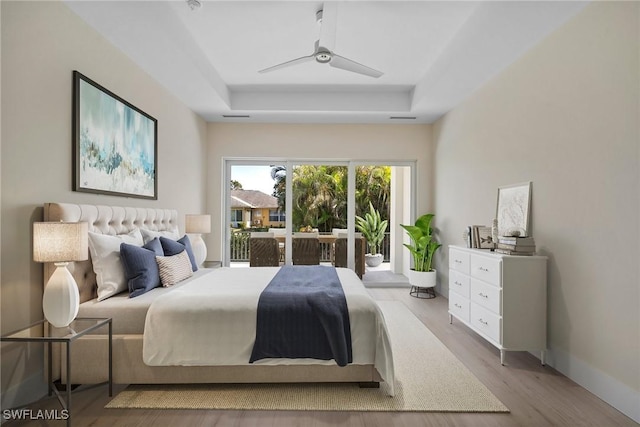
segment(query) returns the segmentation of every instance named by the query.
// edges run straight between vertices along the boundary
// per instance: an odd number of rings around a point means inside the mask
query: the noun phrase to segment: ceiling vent
[[[414,116],[392,116],[388,118],[392,120],[415,120],[418,118]]]
[[[250,115],[222,115],[223,118],[250,118]]]

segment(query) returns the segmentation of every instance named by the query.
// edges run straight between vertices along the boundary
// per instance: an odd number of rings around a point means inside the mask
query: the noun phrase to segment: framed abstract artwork
[[[73,76],[73,190],[78,191],[150,199],[157,199],[157,120],[100,85],[75,70]]]
[[[516,184],[499,187],[496,214],[498,230],[498,236],[515,236],[524,237],[530,235],[530,226],[531,194],[532,182],[527,182]]]

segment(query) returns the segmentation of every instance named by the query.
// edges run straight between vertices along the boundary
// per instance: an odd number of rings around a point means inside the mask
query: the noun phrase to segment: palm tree
[[[336,184],[340,182],[343,174],[340,166],[326,166],[304,165],[294,169],[293,194],[293,217],[294,225],[299,226],[310,225],[323,231],[330,231],[335,224],[339,213],[335,211],[338,204],[334,202],[340,198]]]
[[[364,215],[369,209],[369,201],[373,204],[374,208],[379,212],[383,220],[388,220],[389,212],[391,169],[387,166],[359,166],[356,170],[356,215]]]
[[[343,166],[323,165],[303,165],[293,168],[293,195],[292,220],[295,227],[299,227],[309,225],[322,231],[329,231],[333,228],[346,228],[347,222],[347,167]],[[390,187],[390,168],[383,166],[358,166],[356,170],[356,214],[362,215],[368,211],[370,201],[376,210],[380,212],[382,220],[388,220]],[[278,198],[279,209],[285,210],[286,170],[285,166],[272,166],[271,175],[275,182],[273,195]]]

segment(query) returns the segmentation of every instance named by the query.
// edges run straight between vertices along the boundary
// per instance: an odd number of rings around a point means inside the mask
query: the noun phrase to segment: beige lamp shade
[[[33,259],[37,262],[59,262],[82,261],[88,259],[88,224],[85,222],[69,223],[65,222],[35,222],[33,225]]]
[[[194,233],[198,234],[203,233],[211,233],[211,215],[187,214],[185,218],[185,229],[186,233]]]

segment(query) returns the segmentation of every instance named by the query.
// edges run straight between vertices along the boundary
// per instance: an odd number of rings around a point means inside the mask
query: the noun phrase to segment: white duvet
[[[151,366],[172,366],[248,365],[255,339],[257,307],[260,294],[277,272],[279,267],[248,268],[219,268],[157,298],[149,308],[145,323],[143,347],[143,361]],[[394,374],[392,351],[386,326],[382,313],[353,271],[338,267],[337,272],[343,287],[349,311],[352,341],[353,364],[373,364],[393,394]],[[323,364],[336,365],[334,360],[325,361],[313,359],[262,359],[253,364]]]

